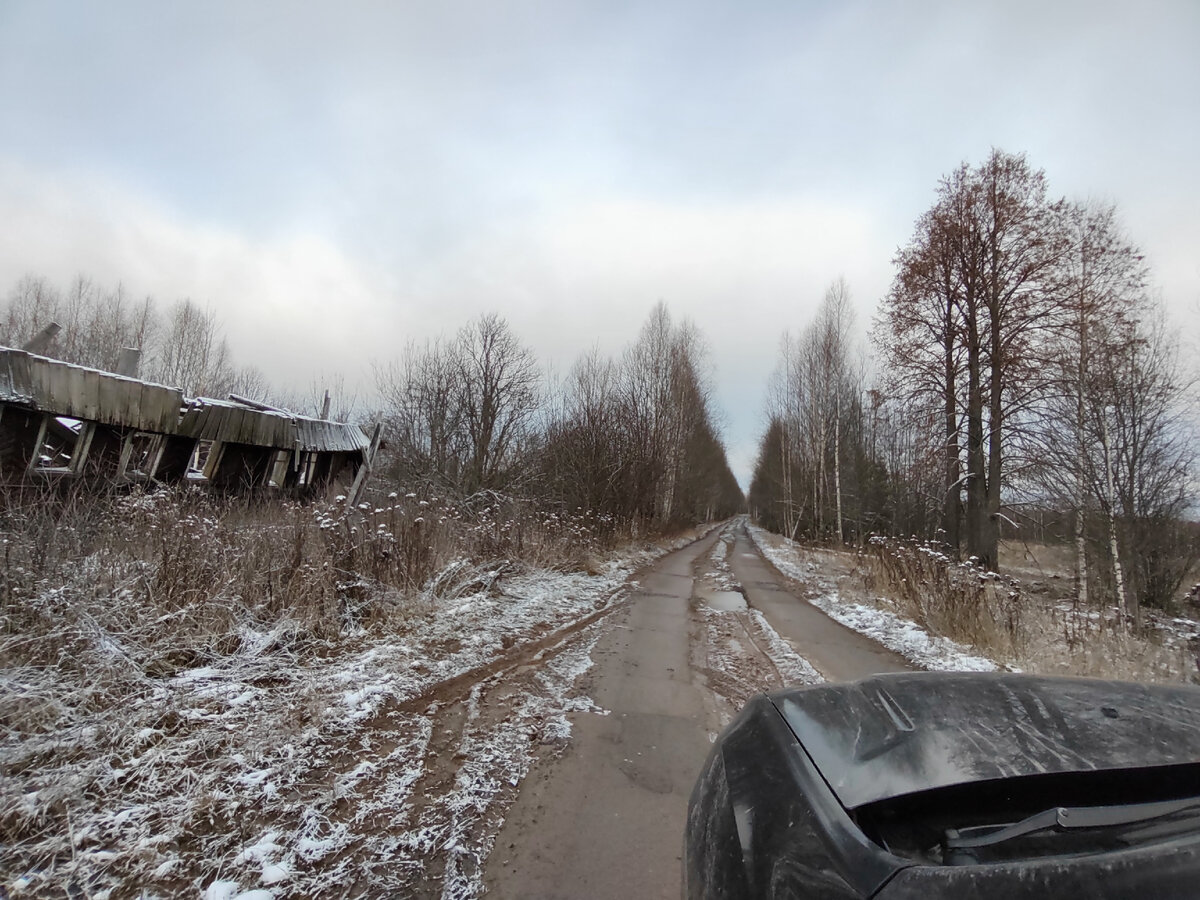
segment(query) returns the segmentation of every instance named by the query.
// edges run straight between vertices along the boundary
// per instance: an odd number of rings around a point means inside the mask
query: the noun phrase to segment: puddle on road
[[[745,597],[738,591],[710,591],[706,590],[698,592],[701,599],[712,608],[723,611],[741,611],[747,608]]]

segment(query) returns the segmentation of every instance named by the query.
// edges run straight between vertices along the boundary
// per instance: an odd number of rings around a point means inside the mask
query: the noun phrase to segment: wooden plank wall
[[[20,350],[0,347],[0,466],[5,480],[51,474],[126,480],[148,479],[175,482],[186,478],[238,490],[290,484],[307,493],[323,489],[333,478],[353,478],[363,466],[370,441],[360,428],[222,400],[186,398],[179,389],[36,356]],[[204,441],[210,456],[204,473],[187,471],[194,451]],[[315,462],[313,483],[300,485],[296,476],[299,466],[309,458]],[[70,464],[47,469],[42,457],[63,459],[70,454]]]

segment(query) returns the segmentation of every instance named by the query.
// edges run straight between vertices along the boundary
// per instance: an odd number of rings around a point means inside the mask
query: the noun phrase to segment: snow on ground
[[[74,711],[57,728],[0,732],[0,762],[13,776],[0,780],[0,834],[5,844],[0,872],[0,896],[196,896],[248,900],[287,896],[341,896],[350,891],[403,894],[423,879],[441,879],[444,898],[471,898],[482,893],[479,871],[503,812],[496,799],[515,789],[539,746],[561,746],[571,731],[567,712],[597,709],[573,690],[599,632],[576,624],[625,597],[630,574],[666,549],[644,548],[611,558],[597,574],[543,570],[483,570],[463,564],[400,628],[353,636],[328,647],[290,647],[286,622],[269,635],[243,629],[236,652],[158,679],[141,676],[119,705]],[[533,644],[530,652],[547,656],[519,688],[504,687],[503,702],[481,702],[480,691],[501,691],[491,670]],[[18,689],[35,674],[0,672],[5,690]],[[448,695],[456,681],[464,681],[465,700]],[[66,810],[64,828],[47,810]]]
[[[732,543],[731,529],[727,527],[726,532],[714,545],[708,557],[708,576],[717,589],[727,591],[739,591],[740,587],[733,575],[727,560],[729,549]]]
[[[968,648],[947,638],[930,634],[916,623],[883,609],[844,599],[831,581],[818,573],[815,564],[802,558],[803,550],[794,543],[781,538],[777,544],[774,536],[751,524],[749,531],[760,551],[786,576],[814,588],[814,595],[809,598],[812,603],[838,622],[877,641],[922,668],[938,671],[994,671],[1000,667],[991,659],[969,652]]]
[[[467,723],[454,757],[464,760],[454,777],[454,787],[423,812],[423,820],[433,823],[437,843],[446,856],[442,878],[442,900],[467,900],[483,894],[482,869],[503,819],[505,808],[496,801],[503,795],[511,796],[529,770],[539,745],[564,746],[572,731],[568,713],[581,711],[608,715],[587,697],[574,695],[575,681],[592,666],[591,652],[602,631],[594,625],[565,651],[554,655],[533,676],[545,692],[528,692],[506,714],[487,716],[480,696],[489,685],[476,685],[467,703]]]

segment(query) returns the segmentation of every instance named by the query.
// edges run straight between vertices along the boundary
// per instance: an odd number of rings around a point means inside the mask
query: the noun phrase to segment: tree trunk
[[[816,454],[817,467],[814,482],[814,511],[816,515],[816,533],[819,539],[823,539],[825,535],[825,498],[826,458],[827,438],[823,397],[818,394],[817,408],[820,424],[817,437]]]
[[[1087,562],[1086,556],[1085,509],[1087,493],[1087,446],[1085,438],[1085,405],[1084,388],[1087,371],[1087,316],[1082,286],[1079,301],[1079,342],[1076,379],[1076,486],[1076,514],[1074,518],[1076,551],[1075,578],[1075,601],[1078,609],[1086,609],[1088,603]],[[1086,284],[1086,277],[1081,280],[1081,284]]]
[[[781,478],[783,483],[784,503],[784,522],[785,532],[790,536],[794,535],[794,518],[792,486],[790,430],[785,416],[782,425],[782,438],[780,444],[781,466]]]
[[[986,487],[987,503],[983,524],[983,535],[981,559],[985,568],[992,571],[998,571],[998,550],[1002,472],[1003,404],[1004,373],[1007,369],[1001,337],[1000,301],[993,273],[992,297],[989,306],[990,360],[988,425],[988,474]]]
[[[944,353],[944,394],[945,462],[943,508],[942,512],[944,539],[956,559],[961,549],[960,523],[962,490],[958,432],[956,367],[954,361],[954,345],[952,321],[952,304],[947,300]]]
[[[981,377],[981,352],[977,322],[973,314],[968,317],[968,398],[967,421],[967,456],[968,478],[966,487],[967,501],[967,554],[979,563],[986,565],[985,555],[987,547],[984,527],[988,511],[987,504],[983,419],[983,403]]]
[[[1075,538],[1076,550],[1075,573],[1075,601],[1078,609],[1086,609],[1088,602],[1088,586],[1087,581],[1085,519],[1083,506],[1079,506],[1076,511],[1075,520]]]
[[[1120,560],[1116,507],[1115,486],[1111,454],[1111,446],[1107,414],[1102,417],[1102,443],[1106,482],[1106,500],[1109,537],[1114,583],[1114,591],[1120,616],[1121,629],[1125,630],[1125,613],[1132,613],[1136,628],[1140,631],[1140,611],[1137,607],[1136,598],[1131,601],[1127,600],[1122,566]]]
[[[834,441],[834,474],[836,501],[836,512],[837,540],[840,544],[844,539],[842,498],[840,472],[840,389],[835,402]]]

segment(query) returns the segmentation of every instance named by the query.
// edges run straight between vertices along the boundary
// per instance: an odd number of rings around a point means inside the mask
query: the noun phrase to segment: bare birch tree
[[[1072,511],[1076,603],[1085,607],[1089,600],[1087,552],[1087,515],[1097,498],[1113,510],[1110,449],[1111,439],[1097,400],[1095,363],[1119,345],[1133,341],[1145,301],[1146,270],[1139,251],[1119,233],[1113,206],[1077,205],[1066,208],[1062,227],[1069,243],[1060,259],[1058,288],[1061,322],[1045,356],[1049,371],[1056,373],[1057,389],[1049,391],[1040,411],[1041,481],[1047,493]],[[1114,523],[1110,522],[1109,539],[1117,595],[1123,595],[1124,579],[1119,566],[1118,538]],[[1096,439],[1100,441],[1100,456],[1096,452]]]

